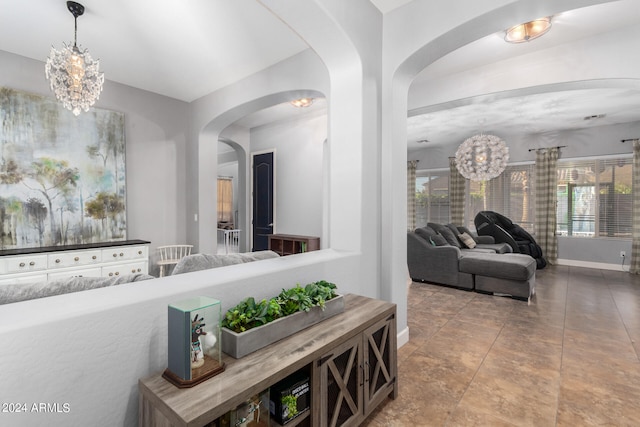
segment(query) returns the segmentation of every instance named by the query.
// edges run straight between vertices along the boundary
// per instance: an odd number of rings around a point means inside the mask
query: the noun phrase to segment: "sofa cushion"
[[[430,242],[430,238],[433,236],[437,235],[437,232],[430,227],[429,226],[425,226],[425,227],[416,228],[415,233],[416,234],[424,239],[428,242]]]
[[[174,275],[203,270],[238,264],[279,257],[276,252],[269,250],[245,253],[219,254],[195,254],[184,257],[176,265],[172,273]]]
[[[448,245],[448,243],[446,239],[441,235],[437,234],[430,237],[430,243],[434,246],[444,246]]]
[[[460,240],[467,248],[472,249],[476,247],[476,241],[470,235],[465,232],[465,233],[460,234],[458,237]]]
[[[532,257],[522,254],[496,254],[475,253],[466,255],[460,259],[459,264],[460,271],[481,276],[495,277],[505,279],[521,281],[526,281],[534,275],[536,270],[536,262]]]
[[[433,229],[443,236],[451,246],[454,246],[458,248],[462,248],[461,244],[457,237],[450,228],[444,225],[435,223],[429,223],[428,225]]]

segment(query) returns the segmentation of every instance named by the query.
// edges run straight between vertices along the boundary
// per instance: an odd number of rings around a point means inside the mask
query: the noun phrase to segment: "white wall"
[[[323,171],[323,158],[324,142],[327,137],[327,116],[321,116],[288,121],[254,128],[251,132],[251,152],[275,150],[275,233],[294,234],[316,236],[322,236],[323,204],[323,180],[328,171]]]
[[[185,156],[188,104],[172,99],[112,82],[106,80],[104,90],[95,106],[125,113],[125,124],[128,238],[149,240],[153,248],[160,245],[186,241],[186,224],[184,211],[185,199]],[[44,63],[0,51],[0,62],[2,69],[0,76],[0,85],[52,97],[51,92],[44,77]]]

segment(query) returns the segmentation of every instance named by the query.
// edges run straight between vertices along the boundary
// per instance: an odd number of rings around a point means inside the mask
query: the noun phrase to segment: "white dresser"
[[[149,258],[149,242],[140,240],[129,240],[125,241],[60,247],[34,248],[16,249],[0,251],[0,285],[14,283],[41,281],[48,281],[80,276],[91,277],[110,277],[129,274],[140,273],[148,274]]]

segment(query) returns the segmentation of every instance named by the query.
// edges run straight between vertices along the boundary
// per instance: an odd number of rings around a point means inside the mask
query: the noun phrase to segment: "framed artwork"
[[[76,117],[60,105],[55,99],[0,86],[0,249],[56,246],[126,240],[126,197],[124,113],[95,108]]]

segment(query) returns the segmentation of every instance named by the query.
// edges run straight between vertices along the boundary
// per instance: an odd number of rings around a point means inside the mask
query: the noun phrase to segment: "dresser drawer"
[[[139,262],[134,262],[128,263],[105,267],[102,268],[102,277],[110,277],[133,274],[138,273],[148,274],[148,261],[141,261]]]
[[[47,255],[30,255],[28,256],[11,257],[5,260],[6,274],[18,273],[24,273],[32,271],[45,270],[47,269]]]
[[[70,267],[88,265],[100,263],[102,259],[102,250],[93,250],[91,251],[85,251],[65,252],[53,253],[48,255],[48,268],[50,269]]]
[[[102,250],[102,259],[104,263],[111,262],[116,262],[124,260],[143,259],[148,259],[148,248],[145,246],[132,246],[130,247],[120,247],[105,249]]]
[[[49,281],[56,280],[66,279],[72,277],[102,277],[102,267],[92,267],[94,268],[79,269],[75,269],[57,272],[49,273],[47,278]]]
[[[0,286],[5,285],[17,284],[35,282],[47,281],[47,273],[42,273],[40,274],[35,274],[21,275],[16,277],[8,278],[4,278],[0,279]]]

